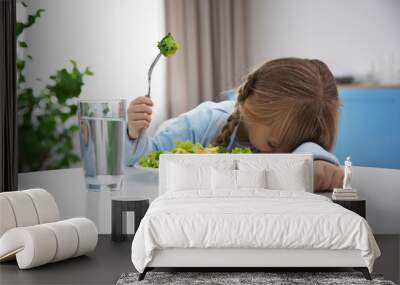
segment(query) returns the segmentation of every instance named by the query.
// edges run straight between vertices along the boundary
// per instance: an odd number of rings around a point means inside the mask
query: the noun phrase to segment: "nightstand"
[[[332,199],[333,202],[340,205],[345,208],[356,213],[361,216],[361,217],[366,218],[366,200],[362,199],[352,200],[334,200]]]
[[[127,197],[119,197],[117,198],[112,198],[111,205],[112,219],[112,226],[111,224],[112,232],[111,237],[113,241],[121,241],[125,240],[127,236],[126,231],[126,212],[130,212],[133,211],[135,216],[135,232],[136,232],[142,219],[144,216],[149,206],[149,198]]]

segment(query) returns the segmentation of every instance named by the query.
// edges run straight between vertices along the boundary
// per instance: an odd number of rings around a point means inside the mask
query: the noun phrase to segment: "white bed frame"
[[[189,248],[185,249],[181,248],[172,248],[170,249],[156,250],[152,260],[147,267],[245,267],[365,267],[365,263],[359,250],[338,250],[316,249],[246,249],[231,248],[221,249],[212,248],[208,249]]]
[[[245,271],[250,268],[326,268],[351,267],[362,272],[367,280],[371,280],[371,277],[359,250],[340,250],[318,249],[279,249],[219,248],[200,249],[196,248],[172,248],[168,249],[159,249],[154,252],[153,258],[139,277],[141,281],[147,272],[155,268],[211,268],[234,268],[238,271]],[[309,184],[307,188],[307,192],[313,192],[313,160],[312,155],[306,154],[253,154],[249,155],[245,154],[229,155],[188,155],[190,154],[176,155],[167,154],[160,156],[159,183],[159,194],[166,192],[165,186],[167,177],[167,166],[169,161],[181,162],[182,159],[191,161],[195,158],[197,160],[208,160],[212,163],[222,160],[231,160],[247,158],[245,160],[260,159],[271,161],[278,159],[295,160],[304,160],[308,167],[306,168]]]

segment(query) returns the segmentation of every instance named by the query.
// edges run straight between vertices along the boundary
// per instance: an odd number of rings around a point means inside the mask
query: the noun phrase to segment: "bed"
[[[370,280],[374,261],[379,256],[380,252],[368,223],[360,216],[334,203],[324,196],[313,194],[313,160],[311,155],[303,154],[228,154],[214,155],[166,154],[160,156],[159,189],[160,196],[152,202],[135,235],[132,245],[132,261],[136,269],[141,273],[138,279],[143,279],[147,271],[156,268],[210,267],[236,268],[242,272],[245,268],[296,267],[351,267],[362,271],[366,278]]]

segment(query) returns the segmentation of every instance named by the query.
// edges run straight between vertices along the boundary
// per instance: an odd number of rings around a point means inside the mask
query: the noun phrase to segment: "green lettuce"
[[[249,149],[251,148],[242,148],[236,147],[232,149],[231,153],[234,154],[249,154],[253,152]]]
[[[159,43],[158,41],[158,47],[160,51],[161,54],[167,57],[173,56],[175,54],[179,47],[178,43],[175,40],[171,34],[172,33],[168,33]]]
[[[162,153],[190,154],[218,154],[222,153],[245,154],[249,154],[253,152],[248,148],[242,148],[236,147],[230,152],[226,150],[226,148],[218,146],[214,146],[210,144],[206,147],[205,147],[198,143],[193,143],[190,141],[177,141],[175,148],[168,151],[153,151],[139,159],[138,164],[143,167],[154,168],[159,168],[159,158]]]
[[[159,156],[164,152],[160,151],[152,151],[147,155],[142,157],[138,162],[139,165],[145,167],[154,168],[158,168],[159,166]]]

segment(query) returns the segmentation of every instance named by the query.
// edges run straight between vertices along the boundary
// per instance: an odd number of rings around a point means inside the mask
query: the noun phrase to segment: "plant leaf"
[[[26,29],[30,27],[35,23],[37,19],[41,17],[42,13],[46,12],[45,11],[44,9],[38,9],[35,14],[32,14],[28,15],[27,20],[26,22],[17,22],[16,25],[16,35],[17,37]]]
[[[89,76],[93,76],[94,74],[92,70],[91,71],[89,67],[87,67],[84,72],[85,75]]]
[[[26,42],[22,41],[19,42],[19,47],[24,48],[28,48],[28,46]]]
[[[50,75],[50,83],[44,86],[44,88],[35,95],[32,88],[23,88],[22,85],[17,85],[18,130],[20,139],[18,143],[19,159],[19,171],[32,171],[49,169],[65,168],[79,161],[79,157],[75,152],[73,138],[79,130],[79,126],[75,124],[70,125],[70,119],[75,117],[77,112],[77,104],[71,98],[79,97],[82,90],[84,77],[93,74],[88,67],[83,70],[79,69],[76,61],[71,60],[72,68],[63,68]],[[24,81],[23,70],[24,72],[26,62],[18,58],[17,63],[19,81]]]

